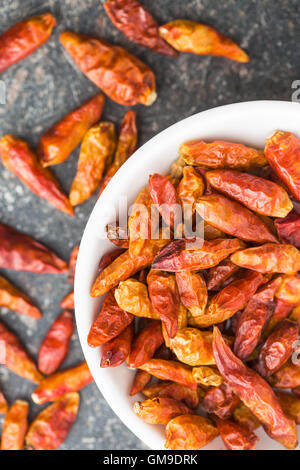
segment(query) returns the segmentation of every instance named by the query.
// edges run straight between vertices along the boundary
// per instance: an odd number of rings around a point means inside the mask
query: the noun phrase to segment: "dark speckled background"
[[[98,89],[76,69],[64,52],[58,41],[59,32],[67,29],[99,36],[125,47],[147,63],[155,71],[158,88],[158,100],[150,107],[136,106],[140,144],[173,123],[199,111],[233,102],[262,99],[291,100],[291,82],[300,78],[300,50],[299,46],[300,12],[300,0],[189,0],[184,2],[180,0],[146,0],[142,2],[161,23],[178,18],[197,20],[209,24],[237,41],[251,56],[251,64],[239,64],[219,58],[182,54],[176,59],[158,55],[131,42],[113,27],[102,6],[104,0],[1,0],[0,5],[0,33],[23,18],[39,13],[50,11],[57,17],[58,24],[50,40],[27,59],[13,66],[0,76],[7,88],[6,105],[0,105],[0,135],[9,132],[25,138],[34,146],[43,132],[56,121],[96,93]],[[10,173],[0,166],[0,220],[28,233],[55,250],[60,256],[67,259],[73,246],[80,241],[82,232],[95,202],[95,196],[76,210],[76,217],[72,218],[59,212],[33,194]],[[141,449],[145,448],[118,419],[106,404],[96,386],[92,384],[82,391],[79,418],[61,449]],[[38,275],[8,271],[4,274],[32,297],[43,311],[43,319],[36,321],[0,308],[1,320],[19,335],[35,357],[41,341],[53,320],[60,312],[59,301],[70,289],[64,276]],[[34,386],[19,378],[0,365],[0,385],[10,402],[17,398],[29,399]],[[61,165],[54,167],[54,172],[67,192],[76,170],[77,150]],[[103,117],[118,124],[127,109],[107,100]],[[74,334],[69,355],[63,366],[75,365],[83,358],[77,335]],[[30,419],[37,414],[39,408],[31,403]]]

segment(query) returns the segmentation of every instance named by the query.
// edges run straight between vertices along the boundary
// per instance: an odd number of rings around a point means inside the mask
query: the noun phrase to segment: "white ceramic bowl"
[[[113,248],[110,242],[100,237],[106,224],[114,221],[114,211],[118,206],[118,200],[121,195],[127,195],[131,205],[140,189],[148,183],[148,176],[155,172],[166,174],[171,164],[177,157],[178,148],[182,142],[197,138],[208,140],[220,139],[243,143],[255,147],[263,148],[266,137],[278,129],[293,132],[300,136],[300,104],[277,101],[256,101],[223,106],[199,113],[177,123],[158,134],[141,147],[135,153],[122,167],[114,177],[97,202],[86,226],[80,246],[75,279],[75,299],[77,327],[83,351],[91,372],[99,389],[108,403],[117,415],[131,431],[151,449],[164,449],[164,426],[148,425],[134,415],[131,407],[138,397],[130,397],[129,392],[134,374],[125,365],[115,368],[100,369],[100,348],[93,349],[87,346],[87,336],[91,325],[99,310],[102,298],[91,298],[89,292],[97,273],[98,263],[102,255]],[[267,437],[261,428],[257,431],[260,439],[257,449],[283,449],[280,445]],[[224,449],[223,445],[219,437],[203,449]]]

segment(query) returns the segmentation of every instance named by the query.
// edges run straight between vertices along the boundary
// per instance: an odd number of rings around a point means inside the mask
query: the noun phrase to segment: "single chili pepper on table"
[[[278,235],[282,243],[290,244],[294,246],[300,250],[300,215],[293,211],[292,210],[285,218],[281,219],[275,219],[274,223],[277,230]]]
[[[138,401],[134,403],[133,409],[136,415],[144,421],[149,424],[167,424],[172,419],[183,414],[187,414],[192,413],[192,410],[187,407],[184,403],[169,397],[156,397],[142,401]]]
[[[219,387],[223,382],[223,378],[220,374],[216,368],[204,366],[200,366],[196,367],[193,367],[192,373],[194,379],[197,383],[206,387]]]
[[[75,310],[73,309],[75,308],[74,301],[74,291],[72,291],[64,297],[60,303],[60,307],[63,309]]]
[[[0,154],[4,166],[15,174],[29,189],[40,197],[46,199],[49,203],[54,205],[58,209],[70,215],[74,215],[73,209],[67,197],[61,189],[59,183],[49,169],[43,168],[36,154],[32,151],[27,143],[23,140],[17,138],[10,134],[5,134],[0,140]]]
[[[0,390],[0,414],[5,415],[7,414],[8,410],[8,404],[6,399],[2,392]]]
[[[14,286],[6,279],[2,276],[0,276],[0,307],[5,307],[18,313],[26,315],[36,319],[41,318],[42,315],[40,311],[31,301],[26,295]]]
[[[239,270],[238,266],[232,263],[230,259],[226,259],[215,267],[211,268],[208,273],[207,288],[209,290],[219,290],[226,281],[230,279],[232,275],[233,275]]]
[[[61,163],[67,159],[71,153],[81,142],[89,128],[95,124],[100,119],[102,112],[105,98],[103,94],[99,93],[76,109],[68,114],[60,121],[54,124],[41,138],[38,147],[38,153],[41,163],[45,167]]]
[[[40,412],[30,425],[26,435],[25,444],[27,450],[55,450],[63,443],[74,423],[78,412],[80,397],[78,393],[72,392],[64,395],[57,401]]]
[[[61,43],[80,70],[106,94],[113,100],[120,104],[129,106],[137,104],[151,105],[156,100],[156,88],[154,75],[150,68],[136,57],[121,47],[113,45],[104,40],[90,36],[66,31],[60,34]]]
[[[142,393],[148,398],[163,397],[172,398],[178,401],[184,402],[188,407],[193,409],[198,407],[200,400],[200,395],[198,390],[193,390],[181,384],[174,382],[162,382],[157,384],[151,385],[142,389]]]
[[[198,326],[198,317],[201,321],[202,316],[204,315],[208,299],[208,295],[207,290],[206,283],[202,274],[200,273],[195,273],[188,271],[183,271],[181,272],[176,272],[176,281],[178,288],[182,304],[188,309],[188,324],[194,326]]]
[[[236,450],[240,451],[245,450],[254,450],[255,447],[258,441],[258,437],[250,430],[233,421],[229,420],[224,420],[214,416],[214,421],[216,424],[221,437],[225,445],[228,450]]]
[[[73,207],[84,202],[92,195],[99,185],[103,176],[106,166],[110,165],[116,146],[116,137],[114,124],[109,122],[100,122],[89,129],[85,135],[82,142],[78,162],[77,172],[72,184],[69,197]]]
[[[71,338],[74,330],[74,324],[73,313],[66,310],[61,313],[52,324],[45,337],[40,347],[38,357],[38,368],[43,374],[50,375],[57,371],[57,370],[64,360],[68,352],[69,344]]]
[[[204,410],[208,413],[216,415],[222,419],[226,419],[230,417],[235,409],[238,405],[240,403],[240,399],[234,394],[231,388],[225,380],[222,384],[207,391],[203,399],[202,406]]]
[[[174,361],[159,359],[151,359],[151,360],[138,367],[139,368],[162,380],[170,380],[174,382],[180,383],[192,389],[193,390],[197,390],[197,385],[193,378],[192,373],[192,369],[190,366]]]
[[[128,360],[128,366],[135,369],[152,358],[156,350],[163,344],[164,340],[162,333],[161,322],[155,320],[151,320],[148,324],[136,337],[133,342],[132,346]]]
[[[29,406],[27,402],[23,400],[16,400],[8,411],[4,419],[3,423],[1,439],[1,450],[23,450],[24,444],[25,435],[27,430],[28,424],[27,418],[28,414]]]
[[[134,334],[134,324],[132,323],[128,326],[116,337],[107,342],[103,347],[102,352],[100,367],[115,367],[120,365],[125,362],[129,355],[130,354],[132,342]]]
[[[147,286],[143,283],[137,280],[129,278],[126,281],[120,282],[118,288],[115,289],[115,298],[119,307],[125,311],[129,313],[138,317],[148,318],[156,320],[160,320],[160,315],[154,308],[149,297],[148,292]]]
[[[166,429],[166,437],[165,448],[169,450],[198,450],[206,445],[218,436],[219,432],[210,419],[197,415],[188,414],[179,416],[168,422]]]
[[[10,28],[0,35],[0,73],[15,63],[21,60],[33,52],[50,38],[53,29],[56,24],[56,19],[49,13],[48,13],[28,18],[14,25]]]

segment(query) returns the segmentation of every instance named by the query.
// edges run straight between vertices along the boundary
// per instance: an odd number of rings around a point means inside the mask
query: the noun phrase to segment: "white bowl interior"
[[[132,405],[139,397],[130,397],[129,393],[134,373],[124,365],[116,368],[100,369],[100,348],[93,349],[87,346],[87,337],[90,327],[98,312],[102,302],[101,298],[91,298],[89,292],[97,273],[99,260],[103,254],[113,249],[113,245],[102,237],[106,224],[114,221],[114,212],[118,213],[119,198],[126,195],[130,204],[134,202],[139,190],[147,184],[149,175],[155,172],[166,174],[172,163],[177,157],[179,147],[182,142],[196,138],[207,140],[222,139],[241,143],[260,148],[264,148],[265,138],[278,129],[292,132],[300,136],[300,107],[298,103],[274,101],[254,101],[223,106],[196,114],[173,125],[154,137],[140,148],[135,153],[122,167],[111,181],[95,205],[84,232],[78,257],[75,280],[75,307],[77,327],[84,355],[98,387],[109,405],[130,430],[151,449],[164,449],[164,426],[147,425],[132,412]],[[280,445],[268,438],[262,429],[258,429],[260,439],[257,449],[283,449]],[[219,437],[203,449],[225,449]]]

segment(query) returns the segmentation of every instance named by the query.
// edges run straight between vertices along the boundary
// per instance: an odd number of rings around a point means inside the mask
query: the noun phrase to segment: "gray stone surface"
[[[103,0],[3,0],[0,4],[0,33],[23,18],[38,13],[50,11],[57,17],[58,25],[50,40],[26,60],[13,66],[1,75],[7,89],[7,104],[0,106],[0,135],[9,132],[25,138],[34,146],[40,136],[49,126],[97,92],[97,88],[75,68],[58,42],[59,32],[67,29],[99,36],[125,47],[151,66],[157,76],[158,98],[152,107],[136,106],[140,144],[173,123],[199,111],[233,102],[261,99],[291,100],[291,81],[299,79],[300,53],[299,43],[300,11],[300,0],[223,0],[155,1],[143,0],[143,4],[154,14],[160,23],[179,18],[198,20],[214,26],[240,43],[250,54],[251,64],[238,64],[221,58],[205,57],[182,54],[176,59],[160,56],[129,41],[112,25],[103,8]],[[10,173],[0,166],[0,220],[28,233],[55,250],[58,254],[67,259],[74,244],[78,243],[87,220],[95,202],[95,196],[76,209],[76,217],[72,218],[59,212],[33,194]],[[96,386],[92,384],[82,391],[79,418],[61,449],[141,449],[145,448],[119,420],[106,404]],[[17,332],[35,358],[42,339],[59,311],[59,301],[70,289],[64,276],[38,275],[8,271],[4,274],[30,295],[43,310],[43,318],[37,322],[0,308],[0,319]],[[19,397],[29,399],[33,386],[0,366],[0,384],[10,402]],[[53,170],[67,192],[75,173],[78,154],[78,149],[67,160]],[[126,109],[107,99],[103,118],[119,123]],[[77,335],[74,334],[69,355],[63,366],[73,365],[83,359]],[[30,419],[37,414],[39,408],[31,404]]]

